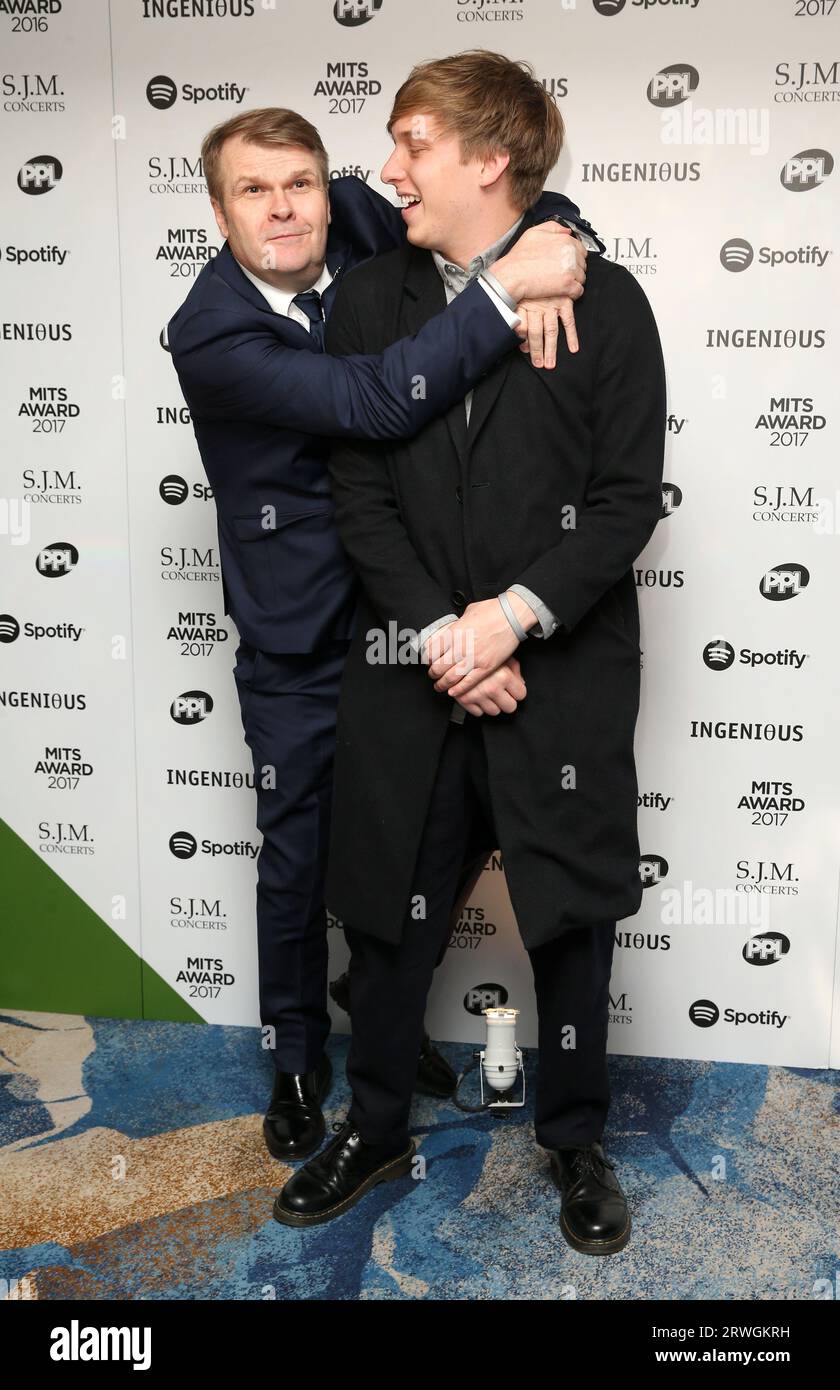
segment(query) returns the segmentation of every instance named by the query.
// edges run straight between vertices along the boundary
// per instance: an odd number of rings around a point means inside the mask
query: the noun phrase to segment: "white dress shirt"
[[[295,296],[305,291],[280,289],[257,276],[234,257],[245,275],[263,295],[274,312],[287,316],[309,331],[311,327],[310,320],[300,307],[292,302]],[[309,288],[318,291],[321,295],[332,282],[333,277],[325,264],[318,279]]]

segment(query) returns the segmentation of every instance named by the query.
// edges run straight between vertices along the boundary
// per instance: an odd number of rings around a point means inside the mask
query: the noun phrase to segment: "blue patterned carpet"
[[[465,1115],[448,1103],[416,1098],[411,1121],[426,1175],[381,1185],[342,1218],[301,1233],[272,1220],[272,1198],[292,1170],[266,1155],[260,1124],[271,1086],[271,1059],[258,1051],[258,1030],[202,1025],[124,1021],[49,1014],[0,1014],[0,1277],[6,1297],[34,1299],[535,1299],[812,1300],[840,1268],[840,1177],[837,1072],[611,1056],[613,1100],[605,1143],[630,1203],[635,1228],[628,1247],[615,1256],[598,1259],[573,1252],[558,1230],[560,1197],[548,1179],[548,1156],[534,1142],[530,1107],[505,1114]],[[348,1039],[334,1034],[328,1045],[336,1076],[324,1109],[328,1124],[345,1116],[349,1098],[343,1071]],[[447,1044],[443,1049],[459,1071],[472,1055],[467,1046]],[[527,1071],[531,1083],[536,1056],[528,1054]]]

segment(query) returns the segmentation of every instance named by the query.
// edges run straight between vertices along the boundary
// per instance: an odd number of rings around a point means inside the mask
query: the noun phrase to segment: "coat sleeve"
[[[329,191],[331,221],[329,234],[352,248],[354,263],[358,264],[369,258],[403,246],[406,241],[406,225],[399,208],[357,176],[342,176],[330,180]]]
[[[329,467],[338,533],[369,599],[384,624],[395,621],[398,632],[410,628],[412,636],[452,608],[451,596],[428,572],[416,552],[403,522],[388,470],[385,444],[377,442],[355,442],[339,439],[332,446]],[[344,295],[337,297],[327,328],[327,348],[338,355],[359,351],[363,342],[353,303],[354,295],[352,281],[346,282]]]
[[[666,413],[666,384],[663,357],[656,322],[645,293],[634,277],[622,267],[614,266],[600,293],[596,353],[593,373],[591,471],[583,506],[559,542],[511,580],[534,590],[553,611],[561,623],[560,632],[570,633],[593,604],[624,575],[647,544],[661,515]]]
[[[429,320],[418,332],[391,345],[380,353],[340,358],[284,345],[271,330],[222,308],[201,309],[181,326],[174,319],[169,329],[170,349],[185,399],[194,418],[246,420],[313,434],[381,439],[409,437],[464,396],[490,368],[521,341],[477,281],[444,310]],[[337,313],[352,272],[337,293],[331,317]]]
[[[581,216],[579,208],[564,195],[557,194],[545,189],[533,209],[535,224],[546,220],[561,219],[573,224],[579,230],[585,231],[594,241],[598,252],[603,253],[606,249],[605,245],[588,221]]]

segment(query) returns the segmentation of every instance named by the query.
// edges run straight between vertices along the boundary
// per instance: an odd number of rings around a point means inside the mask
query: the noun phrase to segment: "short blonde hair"
[[[396,94],[388,123],[389,132],[397,119],[416,113],[434,114],[445,133],[458,135],[463,163],[501,151],[511,155],[507,169],[511,200],[522,211],[537,201],[562,148],[565,130],[561,114],[548,90],[537,80],[530,65],[487,50],[475,49],[415,66]]]
[[[328,155],[317,129],[301,115],[286,108],[266,107],[242,112],[213,128],[206,136],[201,147],[202,166],[209,193],[217,202],[222,203],[221,172],[221,152],[226,141],[237,135],[254,144],[305,148],[312,153],[325,189],[329,183]]]

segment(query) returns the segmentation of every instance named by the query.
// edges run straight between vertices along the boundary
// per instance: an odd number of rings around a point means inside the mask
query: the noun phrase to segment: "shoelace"
[[[332,1156],[355,1131],[351,1121],[332,1121],[331,1128],[336,1136],[315,1159],[310,1161],[310,1166],[332,1191],[338,1190],[338,1184],[334,1174],[328,1172],[328,1165],[326,1161]]]
[[[591,1146],[585,1146],[575,1158],[574,1165],[581,1172],[588,1169],[596,1178],[600,1178],[604,1168],[614,1169],[616,1165],[605,1156],[601,1157]],[[597,1171],[600,1167],[601,1172]]]
[[[309,1160],[307,1165],[310,1170],[322,1178],[326,1178],[328,1163],[335,1151],[353,1131],[352,1127],[346,1120],[342,1122],[332,1122],[331,1128],[336,1136],[322,1150]],[[346,1135],[341,1135],[341,1130],[346,1130]]]

